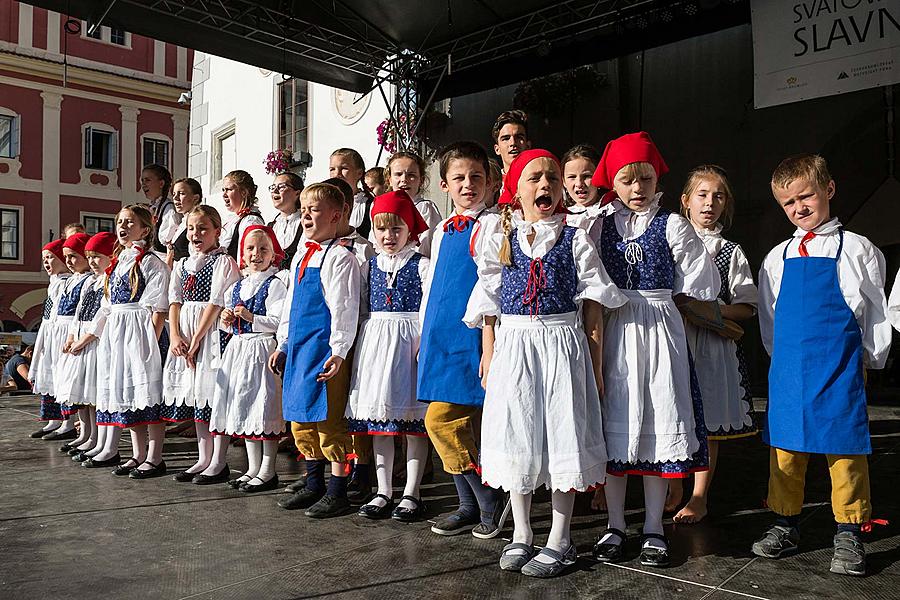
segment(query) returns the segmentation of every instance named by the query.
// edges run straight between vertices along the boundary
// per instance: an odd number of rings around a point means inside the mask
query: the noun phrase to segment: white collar
[[[829,220],[821,224],[811,231],[816,235],[828,235],[836,232],[842,225],[837,217],[834,217]],[[794,232],[793,237],[799,237],[801,238],[807,234],[807,230],[798,227]]]
[[[617,198],[612,202],[616,206],[615,211],[616,213],[626,212],[641,216],[647,215],[659,208],[659,203],[663,193],[661,192],[657,192],[652,200],[644,210],[640,211],[635,211],[624,204],[621,199]]]
[[[300,219],[300,211],[298,210],[288,215],[290,216],[285,216],[280,210],[277,216],[276,215],[275,221],[279,223],[283,222],[286,223],[292,223]]]
[[[552,249],[559,237],[566,223],[565,214],[556,214],[546,219],[533,222],[526,221],[517,213],[513,213],[512,223],[516,230],[517,241],[524,252],[532,258],[541,258]],[[534,233],[533,239],[529,242],[528,237]]]
[[[703,238],[707,237],[720,238],[722,237],[722,233],[723,227],[720,223],[716,223],[712,229],[707,229],[696,225],[691,223],[695,231],[699,237]]]
[[[257,272],[247,271],[248,275],[244,279],[249,283],[255,283],[266,279],[273,274],[278,272],[279,268],[273,265],[267,269],[261,272]]]

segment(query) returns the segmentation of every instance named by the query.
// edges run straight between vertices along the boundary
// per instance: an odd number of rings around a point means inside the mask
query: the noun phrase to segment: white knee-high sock
[[[277,456],[278,442],[274,440],[266,440],[261,442],[262,450],[262,455],[258,470],[255,477],[256,481],[253,483],[264,483],[273,478],[276,474],[275,468]]]
[[[375,459],[377,486],[378,494],[382,494],[391,499],[393,495],[393,490],[392,481],[395,447],[393,436],[387,436],[377,435],[372,437],[373,452]],[[375,497],[368,504],[381,507],[389,503],[382,498]]]
[[[644,476],[643,479],[645,514],[645,518],[643,532],[647,533],[664,534],[662,522],[665,502],[667,493],[668,483],[666,479],[660,477],[650,476]]]
[[[134,427],[130,428],[130,432],[132,445],[132,460],[136,466],[144,462],[147,456],[146,452],[149,435],[148,432],[148,426],[144,425],[139,425]]]
[[[404,495],[413,497],[420,498],[420,486],[426,465],[429,446],[427,437],[410,436],[406,436],[406,484],[404,490]],[[399,505],[405,508],[414,508],[412,503],[404,500]]]
[[[45,432],[49,432],[59,428],[63,422],[62,420],[49,420],[41,430]]]
[[[89,407],[85,406],[77,411],[77,417],[80,425],[78,437],[70,443],[73,446],[80,446],[89,440],[91,435],[91,431],[89,415]]]
[[[213,438],[213,454],[210,463],[203,472],[204,475],[213,476],[219,474],[226,465],[227,452],[230,442],[230,436],[224,435],[215,435]]]
[[[575,498],[575,492],[569,492],[553,491],[551,499],[552,515],[551,530],[550,530],[546,547],[557,551],[563,553],[567,550],[571,544],[570,539],[570,530]]]
[[[195,421],[195,426],[198,448],[198,458],[197,462],[186,470],[189,473],[195,474],[200,473],[209,466],[213,452],[213,437],[210,432],[208,423],[199,421]]]
[[[628,475],[620,477],[608,475],[606,479],[605,494],[607,502],[608,518],[608,528],[617,529],[624,532],[626,528],[625,513],[625,501]],[[617,544],[623,542],[619,537],[613,534],[608,534],[599,540],[603,543],[612,543]]]
[[[86,452],[89,456],[94,457],[104,450],[107,434],[110,427],[106,426],[99,426],[95,424],[97,432],[97,436],[95,444]]]
[[[115,426],[102,426],[107,431],[102,449],[94,458],[98,460],[107,460],[118,454],[119,450],[118,447],[122,432],[122,428]]]
[[[248,467],[244,474],[239,479],[242,481],[249,481],[258,475],[262,459],[262,441],[256,440],[245,439],[245,447],[247,455]]]
[[[165,438],[165,424],[160,423],[148,425],[148,437],[147,456],[145,461],[150,464],[145,465],[145,470],[152,468],[151,465],[159,465],[162,461],[162,456]]]
[[[75,428],[75,424],[77,419],[77,412],[65,418],[61,423],[61,425],[58,430],[59,433],[62,433],[70,431]]]
[[[532,500],[532,493],[522,494],[510,492],[510,497],[511,507],[514,523],[514,528],[512,541],[518,543],[531,544],[533,540],[533,535],[530,520],[530,512]]]

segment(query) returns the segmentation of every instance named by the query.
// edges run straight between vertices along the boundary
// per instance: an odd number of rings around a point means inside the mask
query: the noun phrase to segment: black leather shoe
[[[248,482],[243,483],[238,489],[242,492],[247,493],[257,493],[277,489],[279,482],[277,473],[272,478],[260,484],[251,484]]]
[[[56,430],[55,429],[45,430],[42,428],[30,434],[29,438],[36,439],[42,438],[46,435]]]
[[[240,478],[236,478],[230,480],[226,482],[226,485],[231,488],[236,490],[249,481],[250,480],[241,480]]]
[[[292,493],[298,492],[306,487],[307,479],[306,475],[301,475],[297,480],[292,483],[285,486],[285,490]]]
[[[80,453],[88,451],[86,450],[82,450],[75,446],[76,447],[71,447],[66,453],[70,456],[74,456]]]
[[[166,474],[166,465],[164,460],[161,460],[158,464],[154,465],[146,460],[143,464],[148,464],[152,467],[150,469],[142,470],[136,468],[131,471],[128,476],[133,479],[143,480],[163,476]]]
[[[77,453],[72,455],[71,459],[75,462],[83,462],[92,457],[86,453],[89,451],[80,451]]]
[[[401,500],[406,500],[414,504],[414,508],[409,508],[398,506],[392,511],[391,518],[395,520],[408,523],[420,521],[424,516],[427,509],[424,503],[418,498],[412,496],[404,495]]]
[[[320,500],[324,495],[324,491],[313,491],[308,488],[303,489],[282,500],[278,501],[278,506],[287,510],[306,509],[310,507]]]
[[[67,453],[76,446],[81,444],[80,443],[82,442],[77,443],[79,444],[74,444],[70,442],[68,442],[59,447],[58,451],[61,453]]]
[[[118,465],[121,461],[121,457],[118,453],[109,459],[99,461],[94,458],[89,458],[80,464],[85,468],[101,468]]]
[[[352,507],[349,501],[346,497],[341,497],[325,494],[304,513],[307,517],[321,519],[342,516],[352,512]]]
[[[113,475],[121,477],[128,476],[132,470],[134,470],[140,463],[132,458],[115,468],[112,472]]]
[[[188,482],[192,482],[193,478],[199,473],[190,473],[186,471],[182,471],[174,475],[172,479],[177,482],[181,482],[184,483]]]
[[[641,538],[642,546],[640,557],[640,565],[661,568],[668,567],[670,563],[668,551],[668,539],[663,535],[649,533],[651,534],[642,534]],[[654,547],[644,547],[643,544],[647,539],[656,539],[662,541],[666,546],[665,550]]]
[[[66,432],[60,433],[56,430],[49,432],[41,438],[46,441],[51,441],[66,440],[75,439],[78,435],[78,431],[74,428]]]
[[[391,511],[394,505],[392,499],[383,494],[376,494],[373,499],[378,498],[382,499],[387,503],[383,506],[380,506],[369,504],[362,505],[357,512],[358,516],[374,520],[385,519],[391,516]]]
[[[227,463],[218,474],[210,476],[201,474],[194,475],[191,481],[193,484],[200,485],[207,485],[227,482],[230,476],[230,470]]]
[[[601,562],[610,562],[615,563],[624,560],[624,548],[627,541],[627,536],[625,532],[614,528],[607,528],[599,537],[593,548],[592,553],[595,559]],[[600,542],[607,534],[614,534],[622,540],[619,544],[610,542],[604,543]]]

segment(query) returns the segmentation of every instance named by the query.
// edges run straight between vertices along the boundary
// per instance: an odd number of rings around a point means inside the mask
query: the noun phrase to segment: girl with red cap
[[[370,519],[392,518],[407,522],[422,519],[425,508],[420,499],[419,488],[429,449],[424,421],[427,407],[416,399],[416,359],[420,337],[419,312],[422,296],[422,282],[427,275],[429,260],[416,250],[419,235],[429,230],[408,193],[401,189],[377,197],[372,208],[373,236],[379,253],[370,259],[361,274],[368,281],[367,310],[369,317],[362,325],[357,340],[346,415],[350,435],[371,437],[375,458],[378,492],[357,514]],[[395,436],[407,436],[407,473],[406,486],[401,502],[394,508],[392,493]]]
[[[198,459],[196,463],[173,478],[178,482],[210,483],[227,480],[227,470],[221,464],[212,472],[201,476],[211,465],[214,445],[209,426],[213,400],[216,390],[216,378],[222,352],[222,338],[216,324],[226,300],[225,290],[241,278],[236,261],[219,245],[222,223],[218,211],[209,205],[199,205],[186,215],[188,242],[192,251],[189,256],[176,261],[171,275],[168,293],[169,309],[170,344],[163,373],[163,403],[159,417],[168,422],[194,421],[198,446]]]
[[[79,463],[102,451],[105,428],[98,428],[96,421],[96,408],[98,383],[101,379],[101,372],[105,371],[97,360],[98,341],[105,325],[107,311],[101,309],[107,269],[111,263],[115,242],[115,235],[109,232],[101,232],[89,238],[84,246],[84,254],[92,274],[83,285],[74,320],[69,329],[69,337],[66,344],[68,349],[62,356],[59,367],[60,379],[57,395],[60,402],[72,405],[80,404],[84,406],[79,412],[82,430],[79,439],[72,442],[68,454]]]
[[[42,247],[42,264],[50,279],[41,323],[35,343],[28,379],[32,382],[35,393],[41,396],[40,419],[47,422],[45,426],[31,434],[31,438],[42,438],[50,440],[74,438],[76,434],[71,427],[59,431],[63,425],[63,417],[59,406],[54,399],[53,373],[55,361],[61,351],[65,338],[64,328],[57,326],[57,306],[67,281],[71,277],[71,273],[66,266],[63,251],[64,240],[55,240]]]
[[[628,474],[643,476],[645,515],[642,539],[641,565],[661,567],[669,565],[668,544],[661,524],[669,478],[685,478],[693,471],[706,470],[708,462],[705,431],[699,389],[689,357],[684,325],[673,298],[684,295],[703,301],[714,301],[720,288],[719,273],[688,220],[659,206],[661,194],[656,191],[657,178],[667,171],[667,166],[647,133],[641,132],[620,137],[608,143],[592,180],[595,186],[614,190],[613,215],[602,219],[599,250],[608,273],[630,301],[607,316],[604,337],[603,377],[605,386],[603,421],[609,461],[605,491],[609,517],[608,527],[593,548],[597,560],[613,562],[625,559],[625,494]]]
[[[501,202],[510,204],[513,211],[511,224],[492,236],[463,320],[470,328],[483,327],[485,399],[481,443],[482,476],[484,484],[510,492],[515,527],[512,542],[502,550],[500,568],[538,577],[553,577],[575,562],[578,553],[570,538],[570,525],[576,491],[585,491],[606,480],[606,457],[599,392],[602,345],[602,307],[617,308],[627,301],[603,269],[597,250],[584,230],[567,224],[562,208],[563,190],[560,164],[552,153],[539,149],[522,151],[509,166]],[[549,537],[542,551],[536,553],[530,521],[532,493],[542,485],[552,492],[553,517]]]
[[[162,460],[165,426],[159,415],[162,398],[162,360],[159,342],[169,304],[167,295],[169,271],[162,259],[152,251],[153,231],[153,217],[149,210],[140,205],[130,205],[120,210],[116,218],[115,231],[117,242],[105,285],[103,307],[108,313],[97,356],[102,376],[98,380],[97,417],[98,426],[107,428],[103,451],[81,463],[84,468],[96,468],[119,465],[121,459],[118,449],[122,429],[130,429],[133,456],[113,472],[117,475],[128,475],[137,479],[165,473],[165,464]]]
[[[254,225],[246,229],[241,243],[240,264],[246,275],[224,291],[225,305],[220,318],[220,330],[233,334],[223,354],[221,367],[216,372],[216,386],[209,428],[216,436],[216,441],[239,437],[245,440],[248,468],[244,474],[227,482],[232,488],[249,493],[275,489],[279,482],[275,469],[278,442],[285,428],[282,411],[280,378],[267,368],[267,360],[277,346],[275,338],[287,292],[289,272],[279,270],[285,256],[274,231],[270,227]]]
[[[78,305],[86,290],[91,288],[93,277],[86,256],[85,246],[90,237],[84,233],[77,233],[67,238],[63,246],[63,251],[67,266],[74,274],[66,283],[66,287],[58,305],[58,322],[66,324],[65,337],[55,371],[56,400],[61,406],[61,412],[67,418],[79,414],[81,428],[78,437],[62,446],[59,451],[66,452],[90,440],[95,434],[95,424],[87,407],[88,403],[82,394],[72,394],[72,381],[68,378],[75,374],[67,371],[66,367],[73,355],[69,354],[71,348],[75,341],[72,329],[78,327]]]

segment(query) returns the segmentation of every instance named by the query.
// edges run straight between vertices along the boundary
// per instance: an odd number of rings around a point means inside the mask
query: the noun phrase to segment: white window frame
[[[99,219],[104,219],[112,221],[113,227],[113,231],[115,227],[115,220],[116,216],[115,214],[103,213],[89,212],[81,211],[79,221],[85,225],[85,230],[87,231],[86,219],[92,218]]]
[[[145,140],[149,140],[166,142],[168,146],[167,153],[167,164],[163,165],[171,172],[172,171],[173,147],[173,143],[171,138],[161,133],[151,132],[140,135],[140,157],[141,167],[146,166],[144,163],[144,144]]]
[[[100,37],[98,38],[88,36],[87,34],[90,24],[86,21],[81,21],[81,38],[89,41],[101,43],[120,48],[132,49],[132,36],[130,32],[123,30],[125,35],[125,45],[111,42],[111,28],[103,24],[100,28]]]
[[[214,189],[219,186],[224,177],[222,155],[222,142],[232,136],[236,134],[236,123],[233,119],[211,132],[211,167],[210,171]]]
[[[18,258],[14,259],[4,258],[0,257],[0,264],[19,265],[24,264],[24,207],[19,205],[12,205],[0,204],[0,209],[7,211],[18,212],[18,237],[17,242],[18,254]]]
[[[119,132],[113,127],[104,123],[86,123],[82,125],[82,164],[83,170],[92,172],[105,173],[113,173],[118,170],[119,158]],[[110,169],[89,166],[87,165],[90,146],[88,144],[89,135],[95,131],[110,134],[111,138],[109,164],[110,162]]]
[[[0,107],[0,116],[10,119],[12,131],[11,140],[11,156],[0,156],[0,160],[6,160],[10,161],[18,159],[21,153],[21,116],[17,113],[4,107]]]

